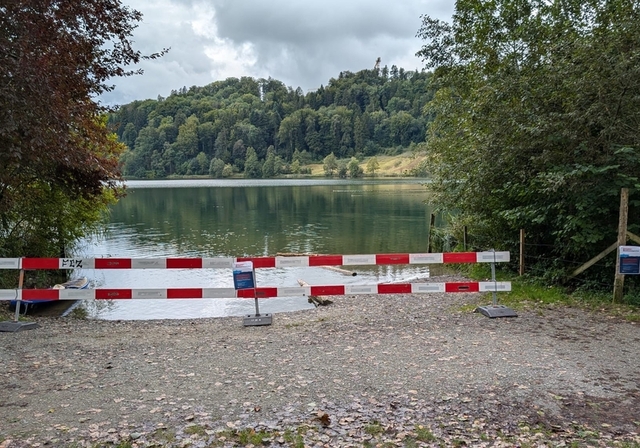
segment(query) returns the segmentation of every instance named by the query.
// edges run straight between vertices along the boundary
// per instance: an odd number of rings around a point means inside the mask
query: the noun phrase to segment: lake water
[[[76,256],[148,258],[155,257],[208,257],[274,256],[280,253],[335,254],[421,253],[427,250],[428,226],[431,210],[424,204],[427,194],[423,181],[412,179],[377,180],[297,180],[189,180],[128,182],[128,195],[112,208],[108,230],[102,237],[84,243]],[[109,304],[87,304],[91,316],[102,319],[179,319],[205,317],[238,316],[255,313],[253,299],[227,299],[114,301]],[[297,280],[302,279],[311,285],[366,284],[407,281],[429,275],[428,266],[374,266],[349,268],[359,275],[349,276],[324,268],[256,269],[256,281],[259,286],[298,286]],[[88,276],[94,287],[132,288],[207,287],[234,287],[231,269],[139,270],[88,270],[75,274]],[[304,297],[260,299],[260,312],[270,313],[313,308]]]

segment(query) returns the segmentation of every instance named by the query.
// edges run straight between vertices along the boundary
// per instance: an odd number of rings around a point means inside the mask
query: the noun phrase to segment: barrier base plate
[[[484,315],[490,318],[505,317],[517,317],[517,313],[512,309],[503,305],[489,305],[485,306],[481,306],[476,308],[475,312],[479,312]]]
[[[252,315],[246,315],[243,319],[243,324],[246,328],[246,326],[257,326],[272,325],[272,314],[266,313],[268,314]]]
[[[26,330],[35,329],[41,327],[37,323],[33,322],[22,322],[8,321],[0,322],[0,332],[16,332]]]

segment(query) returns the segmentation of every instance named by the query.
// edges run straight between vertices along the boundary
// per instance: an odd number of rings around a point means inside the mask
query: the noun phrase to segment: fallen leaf
[[[317,418],[324,427],[326,427],[330,425],[331,421],[330,417],[328,413],[322,411],[318,411],[317,416]]]

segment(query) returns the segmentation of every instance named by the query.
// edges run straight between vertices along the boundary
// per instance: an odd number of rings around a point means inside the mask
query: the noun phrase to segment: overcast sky
[[[415,55],[423,43],[415,36],[420,26],[422,13],[448,21],[453,13],[454,0],[122,0],[124,4],[141,12],[144,18],[134,33],[135,48],[147,54],[171,47],[171,51],[162,58],[141,64],[145,74],[112,81],[116,89],[99,99],[106,104],[124,104],[136,100],[168,96],[172,90],[184,87],[201,86],[230,77],[274,78],[293,88],[301,87],[304,92],[318,88],[343,71],[356,71],[373,68],[377,58],[381,57],[381,65],[396,66],[409,70],[423,69],[422,62]]]

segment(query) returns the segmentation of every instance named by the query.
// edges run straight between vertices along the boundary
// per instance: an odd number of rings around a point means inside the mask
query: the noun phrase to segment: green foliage
[[[225,166],[224,161],[218,158],[215,158],[211,160],[211,161],[209,169],[209,174],[211,177],[218,178],[223,178],[224,176],[223,171],[224,173],[224,168]]]
[[[99,231],[108,208],[115,200],[115,196],[110,190],[106,190],[100,195],[90,199],[79,196],[70,196],[61,189],[47,183],[35,181],[23,187],[22,194],[13,201],[11,209],[2,215],[2,226],[0,226],[0,257],[54,257],[67,256],[72,252],[77,241],[87,235]],[[40,286],[50,286],[51,282],[41,278]],[[15,283],[2,287],[16,287]],[[1,276],[0,283],[4,282],[5,277]]]
[[[84,306],[80,305],[73,308],[70,314],[71,317],[78,319],[84,320],[88,318],[88,314],[87,310]]]
[[[523,1],[519,2],[467,0],[457,3],[453,22],[449,24],[426,17],[419,33],[427,42],[420,53],[429,68],[435,68],[434,81],[439,89],[433,101],[424,111],[435,117],[428,130],[429,167],[433,178],[430,188],[439,208],[458,211],[459,222],[468,225],[476,246],[515,249],[519,229],[524,228],[527,234],[528,254],[544,266],[551,266],[560,259],[565,269],[575,263],[585,262],[616,240],[620,189],[627,186],[630,190],[629,230],[636,233],[640,225],[640,202],[638,174],[640,170],[640,135],[637,131],[640,114],[640,11],[632,0],[618,0],[606,3],[572,0],[565,2]],[[599,275],[593,267],[589,275]]]
[[[363,176],[364,172],[362,168],[360,167],[358,159],[354,157],[352,157],[348,163],[347,165],[347,169],[351,178],[358,178]]]
[[[195,174],[204,174],[208,173],[210,162],[208,156],[204,152],[200,152],[196,157],[194,166]]]
[[[367,163],[367,171],[370,175],[375,176],[375,173],[380,167],[377,157],[371,157]]]
[[[245,177],[250,178],[258,178],[262,177],[262,168],[261,164],[258,159],[257,155],[255,151],[252,147],[247,148],[247,153],[246,160],[244,166],[244,171]]]
[[[328,177],[332,177],[334,172],[338,169],[338,164],[337,159],[333,152],[330,153],[330,154],[323,159],[323,168],[326,176]]]
[[[272,435],[264,431],[260,431],[256,432],[255,430],[249,428],[242,430],[238,431],[236,435],[239,442],[243,445],[249,445],[247,444],[256,445],[262,445],[264,440],[270,437]]]
[[[224,167],[222,174],[224,178],[227,178],[232,176],[233,174],[233,168],[231,164],[226,164]]]
[[[299,160],[294,160],[292,164],[291,165],[291,173],[297,175],[301,173],[301,168]]]
[[[276,155],[273,147],[272,146],[267,149],[267,156],[262,167],[262,177],[267,178],[272,178],[284,173],[292,169],[287,167],[286,167],[284,163],[280,157]],[[298,164],[297,171],[300,172],[299,162]]]
[[[347,178],[348,170],[348,165],[346,161],[342,160],[338,161],[338,165],[337,172],[338,178],[343,179]]]
[[[373,422],[365,425],[363,429],[364,429],[364,432],[370,435],[375,436],[380,434],[384,432],[384,428],[379,422],[375,421]]]
[[[272,147],[284,170],[286,165],[298,160],[301,167],[323,159],[332,152],[338,159],[348,159],[356,154],[375,155],[384,148],[406,149],[409,145],[424,142],[430,116],[423,114],[423,107],[432,99],[433,91],[429,86],[431,74],[424,72],[405,71],[397,68],[393,70],[363,70],[356,73],[344,72],[329,81],[328,85],[305,95],[300,89],[294,90],[273,79],[231,78],[204,86],[174,91],[169,97],[135,102],[123,106],[110,116],[110,123],[115,126],[119,137],[130,149],[122,158],[123,171],[126,176],[160,178],[175,174],[184,175],[202,172],[201,165],[193,159],[202,152],[210,160],[216,158],[233,165],[240,172],[244,167],[247,147],[253,147],[261,164],[268,158],[268,148]],[[269,161],[266,177],[278,176],[272,173]],[[203,172],[210,172],[208,165]]]
[[[435,442],[437,439],[434,435],[429,428],[422,425],[417,425],[415,429],[416,435],[416,439],[422,442]]]
[[[591,288],[574,288],[550,284],[539,278],[527,275],[517,276],[505,268],[501,269],[499,265],[495,275],[498,281],[511,281],[511,292],[498,293],[498,302],[518,310],[526,307],[543,310],[550,306],[569,306],[599,312],[605,312],[613,316],[617,316],[629,321],[640,321],[640,302],[636,303],[618,304],[612,302],[612,292],[610,288],[605,292],[595,291]],[[456,264],[455,269],[470,278],[483,281],[491,278],[490,265],[482,263],[461,266]]]
[[[0,257],[60,257],[69,254],[77,240],[97,229],[108,206],[121,192],[117,182],[120,177],[119,159],[125,148],[115,137],[107,123],[106,109],[93,99],[112,88],[110,78],[135,74],[125,67],[160,55],[144,56],[132,48],[131,35],[142,14],[120,4],[101,0],[86,2],[41,2],[33,0],[3,3],[0,16],[0,143]],[[123,136],[126,143],[135,145],[140,140],[140,152],[126,154],[125,158],[137,172],[151,171],[156,141],[155,129],[144,132],[134,122],[125,124]],[[7,278],[4,274],[0,279],[3,285]]]
[[[188,426],[184,429],[185,434],[194,435],[198,435],[202,436],[206,435],[206,428],[200,425],[196,424],[193,424]]]
[[[283,435],[283,439],[292,447],[297,448],[305,448],[304,440],[302,434],[307,428],[303,426],[298,427],[296,432],[294,432],[290,429],[285,430]]]
[[[426,159],[420,162],[416,167],[411,169],[411,175],[417,177],[427,177],[429,174],[429,161]]]

